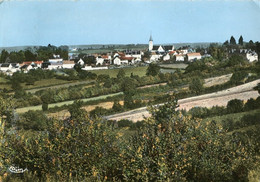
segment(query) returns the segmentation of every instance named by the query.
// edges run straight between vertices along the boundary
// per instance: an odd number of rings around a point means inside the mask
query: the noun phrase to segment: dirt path
[[[260,79],[258,79],[258,80],[228,89],[221,91],[209,94],[206,94],[179,100],[178,104],[180,105],[179,109],[184,109],[188,110],[194,107],[207,107],[209,108],[217,105],[220,106],[226,106],[229,100],[235,99],[246,100],[250,98],[256,98],[259,96],[258,92],[253,90],[253,86],[254,88],[259,82],[260,84]],[[107,118],[105,119],[120,121],[118,120],[124,119],[128,119],[134,121],[132,122],[136,122],[144,119],[144,117],[149,117],[150,115],[146,107],[142,107],[144,108],[140,108],[126,112],[113,115],[104,117]]]

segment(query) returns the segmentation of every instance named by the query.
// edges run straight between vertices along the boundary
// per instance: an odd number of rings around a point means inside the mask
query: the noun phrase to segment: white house
[[[125,52],[124,50],[125,57],[131,57],[141,59],[142,55],[142,52],[138,50],[126,50]]]
[[[199,53],[187,53],[188,62],[189,61],[200,60],[201,58],[201,54]]]
[[[104,61],[104,58],[100,57],[102,56],[97,56],[96,59],[96,65],[103,65]]]
[[[113,60],[113,64],[116,65],[121,65],[121,59],[119,57],[115,57]]]
[[[248,52],[247,54],[246,52],[246,57],[249,62],[259,61],[258,60],[258,54],[255,52]]]
[[[74,61],[70,61],[66,60],[67,61],[63,61],[63,63],[62,68],[66,69],[70,69],[74,68],[75,64]]]
[[[163,55],[159,53],[153,52],[151,52],[150,61],[158,61]]]
[[[163,56],[163,60],[165,61],[170,60],[170,56],[167,52],[167,54]]]
[[[13,68],[12,64],[8,63],[3,63],[0,68],[0,71],[4,72],[8,72],[7,71],[12,69]]]
[[[76,63],[82,66],[84,66],[84,61],[81,59]]]
[[[181,54],[177,55],[175,55],[175,56],[176,59],[174,60],[179,61],[184,61],[185,59],[185,55]]]

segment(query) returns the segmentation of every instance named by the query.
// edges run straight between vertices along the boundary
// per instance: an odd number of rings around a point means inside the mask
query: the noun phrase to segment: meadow
[[[115,78],[117,75],[120,69],[123,69],[125,72],[127,77],[128,75],[128,78],[131,74],[132,72],[135,75],[137,75],[141,77],[146,75],[146,71],[148,67],[149,66],[144,66],[140,67],[128,67],[117,69],[100,70],[97,70],[89,71],[98,75],[103,74],[109,75],[110,77]]]

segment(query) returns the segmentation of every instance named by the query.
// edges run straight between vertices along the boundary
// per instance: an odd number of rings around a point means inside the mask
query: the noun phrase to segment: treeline
[[[48,61],[48,59],[54,58],[53,55],[53,54],[58,55],[65,60],[68,59],[68,47],[66,46],[62,46],[58,47],[49,44],[48,46],[41,46],[34,49],[36,50],[31,49],[23,50],[25,51],[21,50],[18,52],[14,52],[16,51],[9,52],[5,50],[2,50],[0,57],[0,63],[21,63],[27,61]]]

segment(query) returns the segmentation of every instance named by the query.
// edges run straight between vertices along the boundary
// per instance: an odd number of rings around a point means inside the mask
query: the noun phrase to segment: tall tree
[[[232,45],[236,45],[236,41],[234,37],[232,35],[230,39],[230,44]]]
[[[9,55],[9,54],[5,49],[3,50],[2,50],[0,59],[0,63],[5,63],[5,62]]]
[[[160,71],[160,67],[156,64],[152,63],[150,64],[149,65],[149,66],[146,71],[146,75],[147,75],[150,76],[148,75],[154,76],[158,75]]]
[[[239,45],[241,45],[242,47],[243,43],[243,39],[242,34],[239,39]]]

